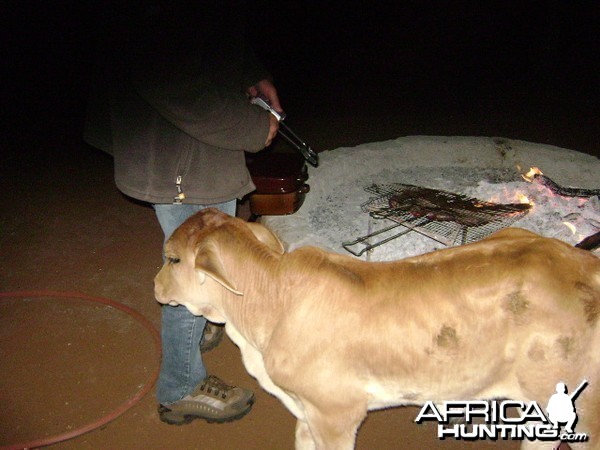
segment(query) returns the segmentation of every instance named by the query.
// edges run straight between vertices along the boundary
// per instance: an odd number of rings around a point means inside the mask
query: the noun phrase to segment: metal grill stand
[[[360,256],[364,253],[410,232],[415,231],[448,246],[474,242],[510,225],[529,212],[530,205],[521,203],[509,204],[499,204],[482,201],[459,194],[405,184],[395,183],[369,186],[364,190],[377,195],[362,205],[361,209],[375,219],[387,219],[395,223],[382,229],[342,244],[345,249],[356,256]],[[398,227],[405,228],[398,233],[374,243],[369,243],[371,239]]]

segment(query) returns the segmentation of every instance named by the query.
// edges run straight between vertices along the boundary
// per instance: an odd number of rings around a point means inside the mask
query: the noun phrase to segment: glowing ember
[[[535,181],[546,188],[554,194],[562,196],[571,197],[588,198],[596,196],[600,196],[600,189],[590,189],[567,186],[562,186],[543,174],[537,167],[532,167],[526,175],[521,175],[523,179],[531,183]]]
[[[526,195],[521,193],[517,193],[517,197],[519,202],[525,204],[530,204],[532,207],[534,204]]]
[[[543,173],[539,168],[535,167],[531,167],[528,172],[525,175],[521,175],[524,180],[532,183],[536,176],[544,175],[543,174]]]

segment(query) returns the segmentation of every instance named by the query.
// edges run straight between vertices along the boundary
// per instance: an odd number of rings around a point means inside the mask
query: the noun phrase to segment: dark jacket
[[[104,59],[104,71],[100,78],[95,102],[91,101],[85,135],[86,141],[112,154],[114,158],[116,186],[127,196],[153,203],[172,203],[178,194],[178,187],[183,193],[183,203],[212,204],[239,198],[255,189],[244,161],[244,151],[255,152],[263,149],[269,130],[268,112],[250,104],[245,94],[245,89],[268,76],[245,44],[243,22],[235,11],[210,8],[205,11],[171,10],[153,11],[138,19],[137,26],[127,28],[113,40],[112,49]]]

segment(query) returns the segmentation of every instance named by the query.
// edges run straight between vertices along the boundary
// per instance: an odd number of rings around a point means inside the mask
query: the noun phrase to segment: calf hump
[[[284,247],[280,240],[267,228],[261,224],[258,223],[248,222],[247,225],[250,230],[258,240],[274,251],[280,255],[284,253]]]

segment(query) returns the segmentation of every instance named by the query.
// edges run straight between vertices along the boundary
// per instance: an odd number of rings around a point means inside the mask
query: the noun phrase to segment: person
[[[110,50],[103,53],[101,74],[91,97],[84,137],[87,142],[113,154],[116,186],[124,195],[152,204],[166,241],[178,226],[199,210],[211,206],[233,216],[236,212],[236,200],[255,189],[245,163],[245,152],[257,152],[270,145],[278,129],[278,122],[272,114],[250,103],[249,97],[260,95],[268,99],[275,110],[282,111],[277,91],[270,76],[258,62],[245,41],[243,16],[236,12],[237,2],[170,2],[146,4],[143,10],[125,11],[117,22],[119,32],[109,32]],[[205,318],[194,316],[182,306],[163,306],[161,312],[161,334],[163,353],[157,388],[160,420],[172,424],[187,423],[198,417],[214,423],[239,419],[251,409],[255,397],[250,390],[228,385],[213,375],[208,375],[199,348],[206,322]]]
[[[573,398],[567,394],[567,386],[562,382],[556,383],[556,393],[551,396],[546,409],[549,418],[552,423],[554,428],[559,428],[559,422],[566,423],[566,433],[573,433],[573,427],[577,419],[577,416],[573,402]]]

